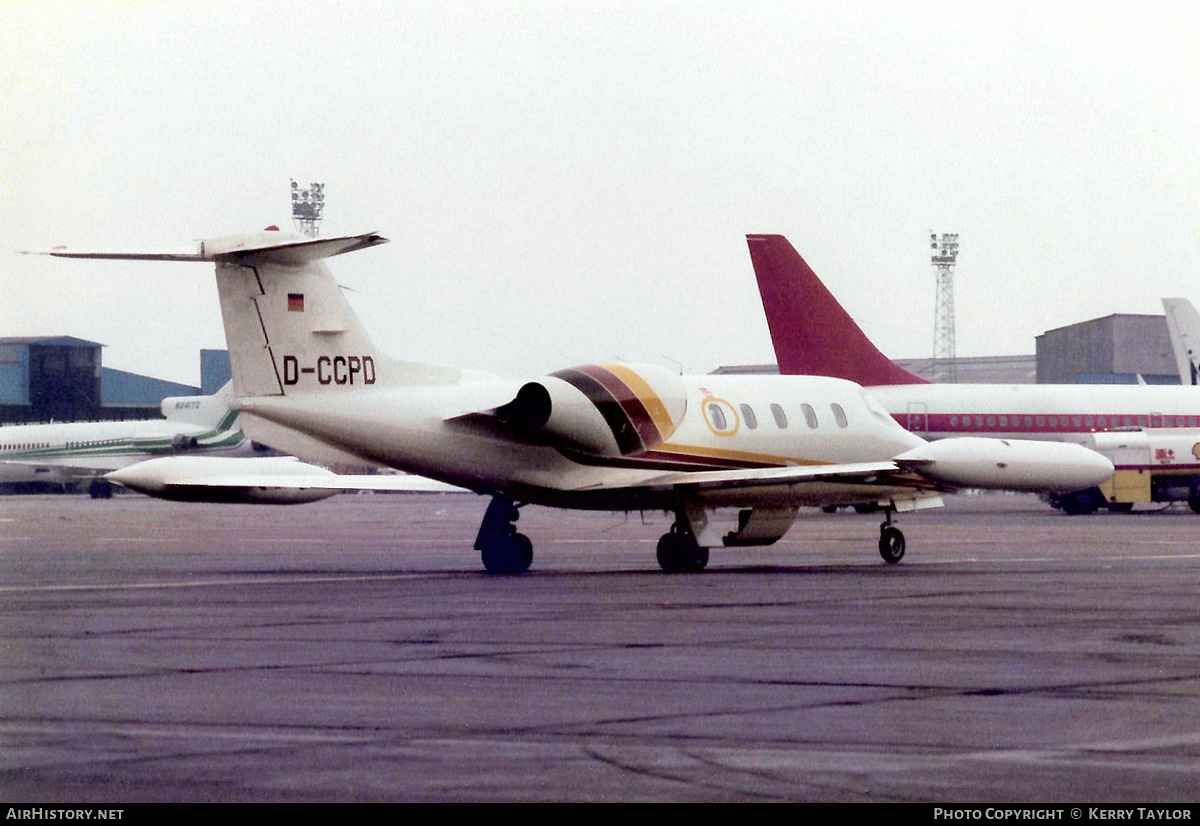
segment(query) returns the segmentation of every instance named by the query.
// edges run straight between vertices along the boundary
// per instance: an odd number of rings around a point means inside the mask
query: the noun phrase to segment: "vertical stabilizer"
[[[784,236],[776,235],[747,235],[747,241],[781,374],[826,376],[850,380],[865,386],[929,383],[896,365],[875,347]]]
[[[161,404],[162,415],[168,420],[217,429],[229,429],[236,417],[230,410],[234,399],[232,382],[228,382],[217,393],[207,396],[181,396],[164,398]]]
[[[1164,299],[1163,303],[1175,358],[1182,384],[1194,386],[1200,384],[1200,370],[1197,365],[1200,361],[1200,314],[1188,299]]]
[[[236,393],[239,397],[341,392],[393,386],[453,382],[461,375],[458,369],[393,360],[376,348],[322,259],[386,242],[377,235],[265,244],[254,235],[247,241],[237,238],[203,243],[204,252],[216,262],[216,277]]]

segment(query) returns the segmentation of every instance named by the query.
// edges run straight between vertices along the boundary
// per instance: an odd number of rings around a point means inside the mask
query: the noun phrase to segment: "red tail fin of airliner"
[[[929,383],[923,379],[894,364],[874,346],[785,237],[778,235],[748,235],[747,240],[780,371],[783,375],[817,375],[847,379],[865,386]]]

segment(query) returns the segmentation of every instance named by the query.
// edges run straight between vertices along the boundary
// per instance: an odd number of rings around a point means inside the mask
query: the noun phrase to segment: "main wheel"
[[[890,564],[896,564],[903,558],[905,551],[905,539],[902,532],[897,527],[886,525],[881,528],[879,544],[879,552],[884,561]]]
[[[1093,513],[1098,509],[1097,498],[1093,495],[1092,488],[1061,495],[1059,501],[1061,510],[1068,515],[1085,515]]]
[[[1188,501],[1189,508],[1196,513],[1200,513],[1200,487],[1193,488],[1189,496]]]
[[[481,549],[481,556],[484,567],[489,573],[522,573],[528,570],[532,561],[532,544],[528,537],[519,533],[515,533],[501,541]]]
[[[703,571],[707,564],[709,556],[709,549],[698,546],[693,537],[689,534],[672,531],[660,537],[657,548],[657,558],[661,568],[665,573],[696,572]]]

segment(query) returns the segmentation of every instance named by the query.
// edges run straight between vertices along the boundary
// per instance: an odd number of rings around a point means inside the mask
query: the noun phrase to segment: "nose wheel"
[[[898,528],[885,524],[881,529],[879,544],[880,555],[887,564],[896,564],[903,558],[905,551],[905,539],[903,534]]]
[[[880,528],[879,551],[882,558],[887,564],[896,564],[903,558],[905,551],[905,539],[903,533],[891,523],[892,508],[888,508],[885,512],[885,520]]]

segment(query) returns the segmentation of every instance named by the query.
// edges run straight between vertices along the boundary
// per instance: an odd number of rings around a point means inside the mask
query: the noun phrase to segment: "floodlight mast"
[[[957,381],[954,307],[953,281],[954,269],[958,252],[958,233],[943,233],[940,238],[931,231],[931,260],[936,272],[937,286],[934,329],[933,378],[935,382],[953,383]]]
[[[309,188],[303,191],[297,181],[291,178],[292,217],[298,231],[307,238],[314,238],[318,237],[319,227],[322,216],[324,201],[324,183],[310,183]]]

